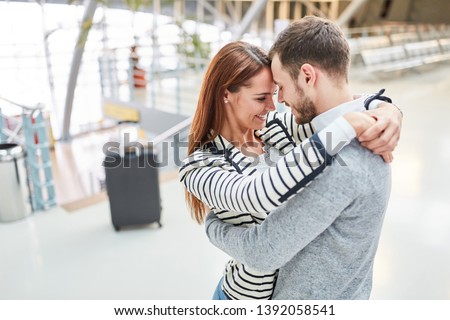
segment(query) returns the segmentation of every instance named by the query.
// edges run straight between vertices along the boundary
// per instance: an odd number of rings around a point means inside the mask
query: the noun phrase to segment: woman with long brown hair
[[[335,154],[340,149],[335,147],[338,142],[345,145],[371,125],[375,121],[364,114],[352,113],[340,118],[323,131],[332,133],[334,141],[322,141],[323,137],[314,131],[310,124],[298,125],[290,112],[276,113],[273,99],[276,89],[273,80],[268,56],[258,47],[242,41],[226,44],[212,60],[205,75],[189,136],[188,157],[180,168],[179,177],[186,189],[186,201],[194,219],[201,224],[210,210],[225,222],[245,227],[261,223],[270,211],[282,205],[294,195],[300,191],[330,164]],[[228,262],[213,299],[271,299],[278,271],[258,272],[233,259]],[[354,101],[363,109],[365,100],[374,96],[365,96]]]

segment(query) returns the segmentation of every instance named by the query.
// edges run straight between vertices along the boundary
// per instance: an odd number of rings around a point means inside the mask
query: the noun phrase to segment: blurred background
[[[376,258],[372,299],[450,299],[450,126],[450,2],[445,0],[227,0],[205,1],[179,0],[37,1],[0,1],[0,201],[0,299],[210,299],[228,257],[209,243],[203,228],[192,220],[185,205],[183,189],[177,178],[179,160],[185,157],[187,136],[205,70],[214,54],[229,41],[241,39],[268,49],[278,33],[291,22],[306,15],[315,15],[333,19],[343,28],[351,49],[350,83],[355,94],[378,92],[382,87],[404,114],[401,140],[394,154],[392,192]],[[151,153],[160,165],[146,170],[142,186],[127,189],[123,172],[104,163],[110,154],[127,158],[129,146]],[[148,213],[139,214],[132,224],[122,214],[114,215],[115,201],[120,202],[122,211],[148,208]]]

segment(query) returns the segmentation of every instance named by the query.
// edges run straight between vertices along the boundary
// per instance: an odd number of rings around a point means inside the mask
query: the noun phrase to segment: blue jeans
[[[223,277],[222,277],[219,282],[213,295],[212,300],[229,300],[229,299],[226,295],[222,289]]]

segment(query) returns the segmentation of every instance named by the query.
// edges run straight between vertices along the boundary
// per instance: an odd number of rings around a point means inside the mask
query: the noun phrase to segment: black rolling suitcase
[[[157,164],[154,154],[148,151],[137,154],[131,151],[126,153],[122,156],[117,153],[106,155],[104,162],[106,188],[109,199],[112,222],[115,230],[119,231],[121,227],[145,224],[156,223],[161,227],[160,219],[161,215],[161,207]]]

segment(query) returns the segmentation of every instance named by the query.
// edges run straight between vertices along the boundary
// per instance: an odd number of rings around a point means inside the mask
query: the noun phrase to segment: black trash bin
[[[25,160],[25,150],[18,144],[7,143],[5,144],[0,144],[0,222],[8,222],[22,219],[30,215],[32,210],[30,202],[30,193],[28,183]]]
[[[160,227],[161,209],[160,193],[156,155],[149,151],[144,151],[139,154],[135,151],[128,151],[122,155],[118,153],[111,153],[107,154],[104,161],[106,189],[109,199],[112,223],[116,231],[119,231],[121,227],[145,224],[157,223]]]

